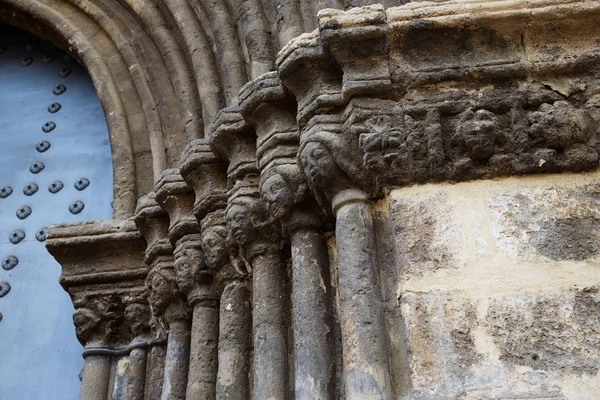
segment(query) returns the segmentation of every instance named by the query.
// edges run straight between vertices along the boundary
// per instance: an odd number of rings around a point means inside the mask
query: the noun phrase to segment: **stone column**
[[[126,370],[120,372],[117,379],[111,381],[111,369],[113,362],[113,357],[119,355],[127,357],[132,335],[127,326],[125,314],[125,303],[132,301],[142,303],[146,302],[147,292],[144,284],[148,269],[143,263],[143,255],[144,242],[132,221],[112,220],[60,225],[49,228],[46,244],[49,251],[61,264],[63,268],[60,282],[70,295],[76,308],[73,318],[78,339],[84,346],[83,354],[85,361],[80,395],[80,399],[106,400],[109,394],[120,393],[123,386],[130,378]]]
[[[379,185],[390,173],[402,178],[403,157],[392,150],[398,141],[393,135],[362,135],[371,129],[363,123],[381,111],[379,99],[390,95],[390,80],[387,62],[386,26],[374,26],[370,29],[355,29],[374,20],[385,20],[385,14],[381,5],[358,9],[350,15],[332,9],[319,14],[320,30],[296,39],[283,49],[278,60],[278,71],[285,85],[296,97],[298,108],[296,119],[299,123],[300,139],[299,160],[310,187],[323,212],[335,218],[336,247],[338,272],[339,310],[343,359],[342,377],[347,399],[389,399],[391,395],[388,343],[382,296],[378,276],[379,272],[369,199],[381,194]],[[390,162],[390,166],[379,175],[371,174],[370,165],[379,161]],[[366,97],[372,93],[374,98],[364,98],[361,108],[355,106],[353,96]],[[372,132],[377,133],[379,120],[374,119]],[[351,40],[346,36],[355,33]]]
[[[185,400],[189,359],[190,337],[190,313],[184,298],[177,285],[173,257],[173,249],[168,237],[168,215],[160,207],[156,201],[154,191],[138,200],[135,216],[135,222],[147,241],[145,260],[150,267],[147,281],[150,303],[157,322],[163,326],[168,333],[161,400]]]
[[[334,399],[333,336],[328,254],[325,240],[321,232],[325,226],[325,216],[319,212],[319,208],[311,194],[305,178],[297,165],[298,131],[296,120],[296,105],[283,88],[277,74],[273,71],[245,85],[240,94],[241,105],[244,115],[256,126],[258,164],[261,172],[260,189],[262,199],[270,215],[282,223],[284,232],[291,242],[292,262],[292,303],[294,343],[294,394],[296,400],[309,399]]]
[[[225,219],[225,208],[227,201],[227,178],[224,165],[211,149],[208,140],[200,139],[190,143],[182,154],[181,173],[194,190],[196,199],[194,209],[197,220],[201,222],[201,244],[206,265],[213,275],[220,294],[218,356],[218,366],[216,390],[216,399],[221,400],[248,400],[250,391],[249,382],[251,348],[251,325],[252,321],[250,292],[248,288],[248,272],[240,257],[234,253],[232,243],[229,239]]]
[[[287,312],[288,306],[287,279],[285,272],[285,262],[281,253],[281,228],[270,219],[260,198],[260,193],[258,189],[259,177],[256,161],[255,138],[254,134],[242,117],[238,108],[227,108],[222,111],[213,125],[213,142],[229,161],[228,174],[228,200],[226,217],[229,233],[239,248],[242,257],[248,261],[252,269],[254,364],[253,377],[253,399],[285,399],[289,397],[288,353],[287,340],[288,318]]]
[[[192,323],[189,371],[186,395],[186,399],[214,399],[216,394],[219,324],[219,294],[215,287],[213,275],[206,269],[201,244],[200,226],[194,215],[194,193],[184,180],[178,169],[168,169],[163,172],[158,179],[155,187],[157,200],[163,209],[168,212],[170,221],[169,230],[169,238],[175,246],[175,271],[179,288],[187,297],[188,304],[192,310]]]
[[[130,350],[129,357],[128,378],[126,388],[126,394],[125,398],[128,400],[144,400],[144,396],[146,381],[146,374],[149,344],[152,340],[150,325],[151,314],[149,305],[146,298],[146,302],[137,301],[133,301],[126,306],[124,315],[134,338],[129,346]]]

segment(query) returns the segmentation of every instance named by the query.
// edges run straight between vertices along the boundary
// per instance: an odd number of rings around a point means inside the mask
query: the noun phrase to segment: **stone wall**
[[[406,342],[405,354],[408,362],[411,398],[425,399],[542,398],[594,399],[600,384],[598,373],[600,319],[597,312],[600,306],[598,265],[599,203],[598,172],[576,175],[568,174],[529,178],[514,178],[449,185],[430,185],[394,190],[378,210],[390,217],[394,238],[395,261],[393,273],[398,277],[387,295],[401,310],[400,318],[390,321],[390,332],[393,342]],[[382,274],[390,274],[389,266],[383,266]]]

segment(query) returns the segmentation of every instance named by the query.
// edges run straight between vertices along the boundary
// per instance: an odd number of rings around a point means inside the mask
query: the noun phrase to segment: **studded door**
[[[72,321],[73,308],[68,296],[59,285],[60,266],[45,249],[44,244],[47,226],[58,223],[111,218],[112,182],[112,167],[108,133],[102,109],[89,76],[76,62],[49,44],[10,27],[0,26],[0,258],[1,262],[0,277],[0,399],[31,400],[69,400],[78,398],[80,372],[82,367],[81,348],[75,336]]]

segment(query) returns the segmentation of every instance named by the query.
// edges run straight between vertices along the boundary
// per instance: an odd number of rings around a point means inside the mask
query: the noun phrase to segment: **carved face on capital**
[[[274,174],[267,179],[262,185],[261,190],[261,196],[266,205],[267,209],[272,216],[277,219],[280,219],[290,212],[291,209],[294,205],[294,195],[290,186],[280,174]]]
[[[171,294],[172,289],[171,284],[166,277],[161,274],[161,273],[157,271],[153,273],[153,274],[149,282],[149,300],[152,305],[156,310],[163,311],[166,307],[168,305]]]
[[[308,178],[315,184],[323,188],[329,183],[329,176],[336,173],[339,169],[330,152],[323,144],[316,142],[309,142],[304,148],[301,153],[300,161]]]
[[[125,310],[124,316],[129,325],[132,332],[135,336],[141,335],[149,330],[149,322],[151,317],[149,307],[145,305],[137,303],[134,303],[127,306]]]
[[[73,315],[73,322],[75,326],[76,331],[76,335],[80,342],[84,343],[88,341],[91,337],[94,331],[99,324],[101,319],[93,310],[82,308],[75,311]]]
[[[229,260],[229,251],[227,239],[227,228],[223,225],[214,225],[203,230],[202,234],[201,243],[205,258],[206,265],[210,270],[215,271],[225,265]]]
[[[250,244],[254,240],[255,232],[251,214],[247,207],[239,204],[233,204],[227,211],[226,217],[228,229],[230,234],[234,238],[238,245],[243,246]]]
[[[187,248],[177,249],[176,252],[174,267],[176,274],[176,279],[178,287],[185,293],[189,293],[199,278],[201,273],[205,268],[203,253],[200,248],[195,247],[193,248]]]

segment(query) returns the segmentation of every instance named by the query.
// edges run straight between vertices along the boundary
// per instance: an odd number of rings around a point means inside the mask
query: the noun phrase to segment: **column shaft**
[[[106,400],[109,390],[108,386],[110,378],[111,366],[111,356],[91,355],[86,357],[85,356],[82,382],[79,399],[82,400]]]
[[[339,291],[340,313],[344,366],[344,376],[347,399],[375,399],[388,400],[389,377],[388,360],[386,352],[385,327],[382,298],[376,272],[373,222],[368,205],[362,200],[341,205],[336,214],[336,241],[338,257]]]
[[[157,400],[161,399],[165,367],[166,350],[164,345],[160,344],[161,345],[155,345],[151,347],[149,352],[147,370],[146,369],[145,395],[144,400]]]
[[[185,400],[185,396],[187,384],[190,344],[190,322],[186,320],[181,320],[170,323],[169,327],[165,367],[161,400]]]
[[[220,307],[218,358],[217,400],[247,400],[249,396],[250,341],[251,333],[251,322],[250,295],[245,283],[235,281],[227,284],[221,296]]]
[[[295,400],[325,400],[334,398],[332,341],[333,340],[331,304],[329,292],[329,272],[327,246],[324,237],[318,232],[307,230],[297,230],[292,233],[291,239],[292,255],[292,288],[294,331]]]
[[[144,400],[144,396],[146,376],[146,369],[148,354],[147,348],[136,348],[131,351],[129,358],[129,366],[127,388],[127,400]]]
[[[253,398],[257,400],[274,399],[283,400],[288,398],[287,332],[286,313],[287,304],[285,267],[278,250],[272,249],[263,252],[255,257],[252,262],[253,272],[253,324],[254,346],[254,369],[253,373],[254,391]]]
[[[189,369],[186,400],[214,400],[216,395],[216,386],[218,361],[219,313],[218,302],[211,300],[198,302],[194,305],[192,326]]]

